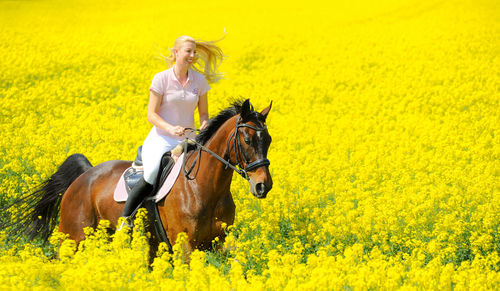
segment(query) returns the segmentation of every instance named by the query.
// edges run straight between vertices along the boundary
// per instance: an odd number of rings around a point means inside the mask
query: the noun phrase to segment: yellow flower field
[[[1,207],[48,178],[71,153],[83,153],[95,165],[112,159],[132,159],[151,126],[146,119],[149,87],[154,74],[167,68],[160,56],[168,51],[176,37],[184,34],[211,41],[227,34],[219,44],[227,56],[221,68],[226,76],[209,91],[209,108],[212,117],[236,98],[249,98],[258,111],[274,101],[267,125],[273,140],[268,156],[275,186],[264,201],[250,195],[248,183],[235,174],[231,188],[237,208],[235,225],[229,228],[224,252],[194,252],[189,263],[183,261],[182,243],[176,244],[173,256],[162,250],[149,267],[148,248],[140,214],[134,233],[120,232],[109,238],[104,225],[88,232],[88,239],[77,248],[69,239],[57,250],[58,233],[52,237],[50,246],[11,240],[4,230],[0,230],[0,289],[76,289],[247,290],[395,290],[499,290],[500,281],[500,7],[497,0],[416,1],[412,0],[348,1],[253,1],[237,4],[233,1],[78,1],[0,1],[0,203]]]

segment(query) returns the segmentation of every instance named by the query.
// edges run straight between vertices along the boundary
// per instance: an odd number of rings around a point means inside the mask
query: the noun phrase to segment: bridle
[[[257,168],[270,165],[270,161],[266,158],[261,159],[251,162],[249,162],[243,152],[239,135],[239,129],[245,127],[249,128],[256,131],[266,131],[267,126],[258,127],[243,123],[240,116],[238,116],[235,129],[227,143],[228,150],[232,141],[236,162],[234,166],[230,161],[230,154],[227,160],[224,159],[198,142],[190,138],[186,137],[183,150],[185,155],[187,154],[188,144],[189,142],[195,144],[198,148],[198,153],[189,170],[186,170],[186,157],[184,157],[183,166],[184,175],[190,180],[194,179],[189,176],[198,160],[202,150],[210,154],[216,158],[226,166],[226,170],[229,167],[242,176],[244,179],[249,180],[248,172],[257,169]],[[186,130],[199,131],[199,129],[186,128]],[[246,165],[243,169],[242,162]],[[240,159],[240,154],[243,159],[243,160]]]
[[[248,176],[247,172],[263,166],[267,166],[270,165],[270,161],[266,158],[257,160],[252,162],[250,162],[246,159],[246,155],[242,151],[241,141],[239,137],[240,131],[239,133],[239,128],[247,127],[258,132],[261,131],[265,131],[267,128],[267,126],[259,127],[254,126],[241,122],[241,116],[239,116],[236,125],[236,129],[231,137],[228,141],[228,149],[232,139],[233,141],[233,147],[235,150],[236,162],[236,166],[240,169],[238,173],[244,178],[248,180]],[[246,165],[244,169],[242,169],[242,164],[240,160],[240,155],[243,159],[244,164]]]

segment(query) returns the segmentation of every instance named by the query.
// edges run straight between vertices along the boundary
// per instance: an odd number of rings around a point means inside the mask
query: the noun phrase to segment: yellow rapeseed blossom
[[[83,153],[95,165],[111,159],[131,160],[151,127],[146,118],[149,87],[154,74],[166,69],[165,61],[156,58],[168,51],[177,36],[186,35],[210,41],[228,32],[219,44],[228,57],[221,66],[226,78],[213,85],[208,95],[210,116],[215,115],[235,98],[248,98],[259,111],[274,101],[266,124],[273,139],[268,155],[274,186],[266,199],[257,199],[250,194],[248,182],[235,174],[231,187],[236,207],[235,225],[225,227],[227,236],[224,242],[219,237],[213,243],[221,246],[219,251],[187,251],[185,233],[177,236],[171,255],[165,243],[161,244],[156,256],[151,259],[145,212],[141,210],[133,226],[110,235],[108,222],[104,221],[95,229],[85,229],[86,239],[78,245],[55,230],[48,246],[9,237],[0,229],[0,290],[86,289],[91,290],[153,289],[158,290],[346,290],[500,290],[500,111],[499,4],[492,0],[415,1],[411,0],[274,2],[260,0],[244,3],[225,1],[116,1],[0,1],[0,205],[6,205],[48,178],[71,153]],[[3,212],[2,217],[21,213],[22,205]]]

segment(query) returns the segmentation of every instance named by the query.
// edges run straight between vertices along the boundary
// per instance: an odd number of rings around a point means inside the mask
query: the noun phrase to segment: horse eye
[[[250,145],[250,141],[251,142],[249,138],[247,137],[245,137],[244,140],[246,144]]]

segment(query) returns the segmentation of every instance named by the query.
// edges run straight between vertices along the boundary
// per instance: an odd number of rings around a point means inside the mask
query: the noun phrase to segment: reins
[[[249,163],[242,151],[241,142],[239,138],[239,128],[246,127],[258,131],[263,131],[267,129],[265,125],[262,127],[257,127],[243,123],[241,123],[241,116],[239,116],[237,121],[235,130],[228,141],[227,147],[228,149],[232,139],[236,158],[236,165],[234,165],[228,160],[224,159],[209,149],[193,139],[186,137],[184,144],[183,151],[185,155],[187,154],[188,144],[190,142],[196,145],[198,149],[198,153],[196,157],[188,170],[186,170],[186,155],[184,158],[182,168],[187,179],[192,180],[195,178],[189,177],[201,154],[202,149],[217,159],[224,164],[226,169],[229,167],[242,176],[244,179],[249,180],[248,172],[263,166],[267,166],[270,165],[270,161],[266,158]],[[243,168],[239,157],[240,153],[247,167]],[[186,130],[197,131],[201,131],[198,129],[186,128]]]

